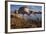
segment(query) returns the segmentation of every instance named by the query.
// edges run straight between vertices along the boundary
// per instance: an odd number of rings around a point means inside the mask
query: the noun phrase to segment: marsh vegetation
[[[18,11],[17,9],[14,13],[11,14],[11,29],[15,29],[24,28],[37,28],[42,27],[42,16],[40,11],[38,12],[30,11],[29,13],[29,9],[26,7],[21,7],[21,9],[20,7]]]

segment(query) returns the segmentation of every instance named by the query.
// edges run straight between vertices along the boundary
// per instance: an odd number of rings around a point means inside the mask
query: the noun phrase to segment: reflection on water
[[[25,5],[26,6],[19,7],[20,8],[15,10],[15,11],[11,16],[11,29],[20,28],[35,28],[43,26],[42,25],[41,21],[42,17],[41,13],[42,15],[42,11],[41,10],[37,11],[38,10],[33,10],[29,9],[32,7],[29,8],[29,7]],[[40,7],[35,8],[37,7],[33,8],[35,9],[39,8],[40,9],[42,7],[38,8]],[[12,9],[16,8],[15,7],[17,8],[18,6],[16,7],[16,6]],[[12,12],[11,11],[11,13],[12,13]]]
[[[11,15],[11,29],[20,28],[35,28],[43,26],[42,25],[42,21],[41,23],[42,18],[42,14],[29,14],[31,15],[25,14],[13,14],[15,15]]]
[[[30,20],[29,19],[38,21],[37,20],[37,19],[41,20],[42,18],[42,14],[33,14],[35,15],[31,14],[30,15],[24,14],[25,15],[21,14],[18,14],[26,20]]]

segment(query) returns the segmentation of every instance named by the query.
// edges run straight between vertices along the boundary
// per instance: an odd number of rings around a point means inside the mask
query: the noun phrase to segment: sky
[[[42,10],[42,6],[38,6],[28,5],[28,9],[29,7],[30,9],[39,11]],[[13,13],[16,9],[18,9],[24,5],[11,5],[10,8]]]

